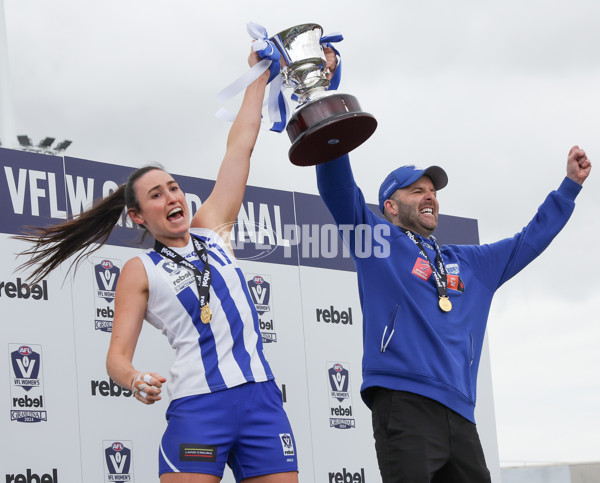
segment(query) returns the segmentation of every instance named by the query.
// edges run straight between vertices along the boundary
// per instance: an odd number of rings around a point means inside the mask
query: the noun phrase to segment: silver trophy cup
[[[351,151],[368,139],[376,129],[378,123],[373,116],[362,111],[356,98],[351,95],[327,91],[330,84],[325,54],[321,45],[322,27],[316,24],[302,24],[283,31],[275,35],[272,39],[282,55],[282,74],[285,86],[293,89],[293,93],[299,104],[297,109],[288,122],[286,129],[292,143],[288,154],[292,163],[301,166],[314,165],[330,161]]]

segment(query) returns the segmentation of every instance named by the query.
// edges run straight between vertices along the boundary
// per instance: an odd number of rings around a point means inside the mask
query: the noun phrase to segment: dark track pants
[[[460,415],[434,400],[415,394],[381,388],[373,390],[372,418],[378,462],[383,483],[487,483],[491,482],[477,430],[475,425]]]

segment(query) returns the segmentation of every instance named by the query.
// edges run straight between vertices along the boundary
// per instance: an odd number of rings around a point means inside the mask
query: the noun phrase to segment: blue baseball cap
[[[446,173],[440,166],[431,166],[425,169],[419,169],[412,165],[402,166],[391,172],[385,179],[381,185],[379,191],[379,207],[382,213],[384,212],[384,202],[398,189],[404,188],[410,185],[425,175],[431,179],[436,190],[440,190],[446,186],[448,182],[448,178]]]

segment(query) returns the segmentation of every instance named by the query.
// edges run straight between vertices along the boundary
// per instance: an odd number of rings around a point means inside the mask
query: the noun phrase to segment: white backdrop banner
[[[0,202],[5,211],[0,219],[0,249],[4,255],[0,275],[0,350],[0,385],[8,396],[0,400],[0,455],[0,475],[6,482],[87,483],[158,481],[158,445],[166,424],[164,416],[169,400],[145,407],[133,398],[130,390],[117,386],[106,374],[105,361],[114,315],[114,292],[123,264],[153,242],[123,216],[106,245],[84,260],[75,274],[64,266],[34,286],[25,282],[28,274],[15,270],[25,260],[13,256],[27,247],[10,237],[31,226],[44,226],[61,222],[80,212],[127,180],[132,168],[67,157],[58,157],[0,148]],[[244,271],[250,293],[258,313],[265,353],[275,373],[296,438],[301,482],[329,482],[380,483],[369,411],[361,399],[362,317],[353,263],[341,242],[330,214],[318,196],[249,186],[234,229],[233,246]],[[499,467],[489,357],[485,351],[480,370],[476,418],[491,474],[499,474]],[[174,355],[165,337],[147,324],[142,331],[134,359],[135,367],[167,375]],[[442,243],[478,243],[476,220],[441,215],[437,236]],[[193,213],[210,193],[214,181],[175,175]],[[230,483],[235,480],[228,469],[222,481]]]

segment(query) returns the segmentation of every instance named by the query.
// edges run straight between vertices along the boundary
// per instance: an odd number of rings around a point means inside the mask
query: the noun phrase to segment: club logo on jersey
[[[132,460],[132,446],[131,441],[103,441],[106,482],[129,481],[133,481]]]
[[[335,362],[327,362],[327,375],[329,383],[329,393],[330,427],[340,429],[347,429],[355,427],[355,421],[352,410],[352,400],[350,392],[350,374],[347,363]]]
[[[164,260],[159,265],[163,270],[166,275],[170,285],[177,295],[178,294],[195,282],[195,274],[190,270],[170,260]]]
[[[282,444],[283,454],[286,456],[294,456],[295,454],[293,442],[292,437],[289,433],[283,433],[279,435]]]
[[[42,358],[41,345],[9,344],[9,361],[11,385],[11,421],[24,422],[38,422],[47,420],[47,411],[45,410],[43,388],[41,374]]]
[[[455,263],[451,264],[446,265],[446,270],[448,274],[459,275],[460,272],[459,265]]]
[[[112,332],[112,325],[114,317],[114,302],[116,287],[121,271],[121,260],[95,257],[93,270],[94,274],[95,290],[95,330],[99,330],[103,332]]]
[[[253,303],[258,314],[259,322],[263,343],[268,343],[277,342],[277,335],[274,329],[272,306],[272,294],[270,276],[254,274],[247,274],[246,279],[248,288]]]
[[[428,261],[422,258],[418,257],[414,265],[412,270],[412,274],[416,275],[418,277],[426,281],[430,276],[432,272],[431,266]]]

